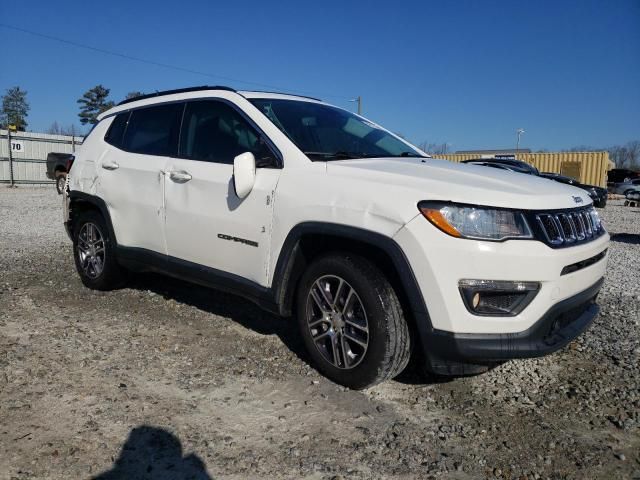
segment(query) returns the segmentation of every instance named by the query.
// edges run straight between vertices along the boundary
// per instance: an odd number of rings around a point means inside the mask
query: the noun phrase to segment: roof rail
[[[280,92],[264,90],[242,90],[248,93],[259,93],[276,94],[285,95],[303,98],[314,100],[322,103],[322,99],[305,95],[302,95],[294,93]]]
[[[236,90],[232,88],[224,86],[209,86],[205,85],[203,86],[191,87],[185,88],[161,91],[157,91],[153,93],[138,96],[123,100],[117,104],[118,106],[140,100],[161,96],[174,94],[183,93],[206,90],[223,90],[227,91],[236,92]]]

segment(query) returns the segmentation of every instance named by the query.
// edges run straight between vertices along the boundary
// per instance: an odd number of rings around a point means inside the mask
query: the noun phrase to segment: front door
[[[267,281],[274,192],[281,171],[272,164],[275,157],[262,140],[261,134],[233,107],[227,103],[215,100],[200,100],[187,103],[182,124],[179,159],[171,159],[165,171],[165,203],[166,215],[165,234],[168,254],[171,261],[186,261],[185,265],[195,264],[242,277],[266,287]],[[255,185],[247,197],[241,200],[235,193],[233,182],[233,157],[248,151],[252,152],[265,167],[257,168]]]

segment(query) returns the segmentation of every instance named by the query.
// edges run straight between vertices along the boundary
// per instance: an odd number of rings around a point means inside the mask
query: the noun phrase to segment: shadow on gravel
[[[262,335],[277,335],[286,347],[290,349],[299,359],[315,369],[314,365],[307,353],[303,342],[298,332],[298,326],[294,321],[276,316],[261,309],[250,301],[237,296],[197,285],[177,279],[151,273],[134,274],[126,286],[141,291],[151,291],[161,296],[165,299],[171,299],[213,314],[229,318],[246,328],[250,329]],[[420,355],[416,351],[407,368],[394,380],[407,385],[429,385],[453,381],[456,377],[433,376],[423,372],[419,365]]]
[[[249,301],[237,296],[204,287],[169,277],[149,273],[135,274],[126,287],[144,291],[150,290],[166,299],[172,299],[176,301],[216,315],[227,317],[245,327],[263,335],[277,335],[280,339],[298,358],[306,363],[311,364],[310,360],[306,353],[304,345],[298,333],[297,324],[287,319],[268,313]]]
[[[183,457],[182,447],[178,438],[168,431],[162,428],[147,426],[142,426],[132,429],[127,440],[123,446],[119,456],[115,461],[112,469],[92,478],[92,480],[126,480],[135,479],[158,480],[181,479],[212,480],[211,476],[207,473],[205,464],[198,456],[193,454]]]
[[[610,236],[611,241],[619,242],[623,243],[632,244],[640,244],[640,234],[630,233],[615,233]]]

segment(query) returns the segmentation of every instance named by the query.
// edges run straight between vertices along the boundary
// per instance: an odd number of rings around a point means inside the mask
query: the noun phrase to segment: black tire
[[[402,372],[407,365],[411,355],[411,343],[408,325],[404,317],[400,302],[394,290],[382,272],[367,259],[348,253],[332,253],[315,260],[307,269],[300,280],[296,296],[296,313],[301,333],[306,347],[318,370],[332,381],[353,389],[363,389],[395,377]],[[309,309],[320,311],[310,295],[315,282],[324,278],[336,278],[343,281],[355,292],[368,327],[367,337],[368,343],[358,362],[356,358],[352,367],[340,368],[326,358],[329,354],[316,344],[309,325]],[[350,329],[353,334],[353,322],[349,325],[343,324],[342,331]],[[343,358],[345,362],[349,361],[343,351],[350,349],[342,346]],[[318,333],[326,333],[323,329]]]
[[[112,290],[121,286],[124,281],[124,273],[117,261],[115,253],[115,246],[103,217],[100,213],[94,210],[89,210],[80,213],[74,221],[73,234],[73,251],[76,268],[83,284],[89,288],[103,291]],[[86,267],[88,262],[83,262],[81,250],[79,244],[84,245],[86,250],[86,233],[85,227],[88,229],[95,228],[102,239],[102,245],[103,255],[97,252],[94,256],[102,260],[94,262],[101,266],[99,273],[97,268]],[[96,233],[93,238],[97,238]]]
[[[605,198],[598,201],[599,202],[594,202],[594,206],[597,208],[601,208],[602,209],[606,207],[607,202],[607,198]]]
[[[62,194],[64,192],[64,188],[66,181],[66,174],[59,174],[56,178],[56,189],[58,193],[58,194]]]

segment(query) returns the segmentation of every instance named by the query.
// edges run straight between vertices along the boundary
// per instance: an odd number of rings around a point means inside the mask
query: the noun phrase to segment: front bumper
[[[393,237],[408,257],[424,304],[424,310],[413,308],[413,314],[429,370],[439,374],[460,375],[478,373],[497,363],[510,359],[545,355],[563,347],[588,327],[599,310],[593,303],[602,284],[607,262],[609,237],[606,233],[591,241],[565,248],[552,249],[540,241],[522,240],[510,240],[503,242],[492,242],[458,239],[445,235],[420,216],[410,222]],[[458,287],[462,279],[470,279],[540,283],[540,290],[526,308],[513,316],[479,316],[467,310]]]
[[[442,373],[456,374],[465,373],[465,363],[467,371],[472,366],[485,366],[511,359],[537,357],[552,353],[562,348],[589,328],[599,311],[599,307],[594,303],[604,280],[602,278],[585,290],[552,306],[540,319],[529,328],[521,332],[500,334],[458,334],[434,329],[430,334],[428,354],[430,365],[435,372]]]
[[[408,223],[394,238],[409,260],[427,311],[431,329],[460,334],[494,334],[517,333],[529,329],[545,315],[550,307],[589,288],[605,275],[606,266],[609,235],[605,234],[592,241],[566,248],[552,249],[540,241],[528,240],[510,240],[503,242],[493,242],[458,239],[449,236],[438,230],[424,218],[420,217]],[[537,295],[523,311],[512,317],[482,316],[474,315],[466,309],[459,288],[459,282],[464,279],[524,282],[539,282],[540,288]],[[582,263],[599,256],[600,260],[594,263]],[[583,265],[585,268],[573,269],[574,265]]]

